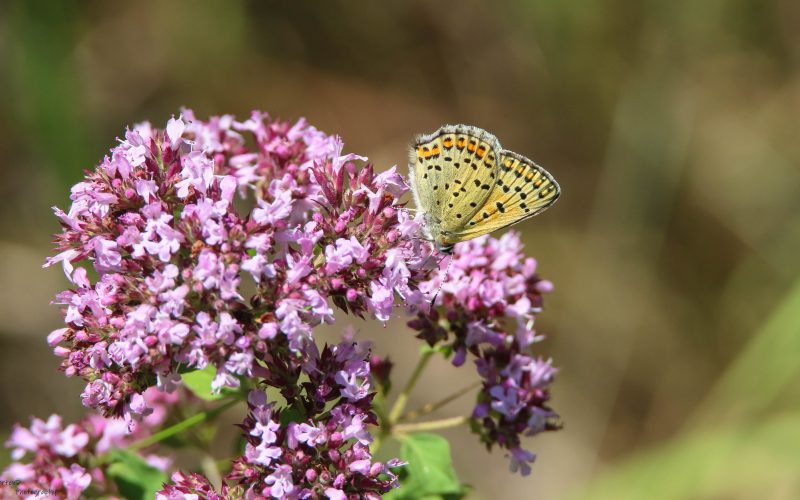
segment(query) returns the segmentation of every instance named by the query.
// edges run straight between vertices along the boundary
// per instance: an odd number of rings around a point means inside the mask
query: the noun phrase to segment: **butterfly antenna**
[[[440,278],[440,283],[430,302],[431,309],[433,308],[438,297],[446,280],[448,279],[450,270],[453,262],[453,254],[448,255],[450,258],[447,266]],[[444,256],[439,262],[440,265],[442,260],[448,256]]]

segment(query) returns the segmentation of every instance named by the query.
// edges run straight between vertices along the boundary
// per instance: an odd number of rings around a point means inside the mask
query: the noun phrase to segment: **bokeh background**
[[[795,0],[760,0],[429,2],[416,1],[250,2],[158,1],[106,2],[0,2],[0,406],[0,438],[15,421],[57,412],[72,420],[82,413],[78,396],[82,383],[62,377],[44,338],[61,320],[50,299],[67,284],[60,269],[40,269],[58,227],[50,206],[67,207],[69,187],[101,158],[128,124],[144,120],[162,124],[185,105],[201,116],[226,113],[243,116],[256,107],[288,120],[304,116],[318,128],[343,136],[347,150],[369,156],[379,169],[406,163],[406,148],[415,133],[434,131],[441,123],[472,123],[494,132],[506,147],[530,156],[553,172],[562,186],[562,199],[544,215],[518,226],[529,253],[538,259],[542,275],[556,283],[537,326],[549,339],[536,347],[561,367],[552,402],[567,423],[563,431],[540,436],[525,443],[540,455],[530,478],[512,476],[500,452],[487,453],[466,429],[449,430],[457,469],[475,498],[682,498],[693,499],[800,498],[800,60],[800,4]],[[360,337],[370,337],[397,362],[397,385],[409,372],[420,345],[398,318],[387,325],[359,324]],[[428,369],[410,406],[434,400],[472,381],[469,368],[455,370],[442,361]],[[472,405],[468,395],[434,415],[444,417],[467,413]]]

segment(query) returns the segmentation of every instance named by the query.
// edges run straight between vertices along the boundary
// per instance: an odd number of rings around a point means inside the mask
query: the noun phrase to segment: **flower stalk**
[[[416,410],[409,411],[397,419],[398,422],[405,422],[413,420],[425,415],[435,412],[443,407],[480,386],[482,382],[478,381],[457,391],[434,403],[429,403]]]
[[[396,423],[405,408],[411,393],[416,384],[426,367],[434,352],[432,349],[425,349],[421,354],[416,366],[415,367],[405,386],[397,398],[388,416],[388,422],[390,427]]]
[[[218,406],[209,410],[199,412],[171,426],[161,430],[149,436],[136,441],[127,446],[127,450],[134,451],[147,448],[183,432],[201,423],[211,420],[231,407],[241,402],[241,398],[233,398]]]
[[[459,426],[469,422],[469,417],[465,416],[457,416],[438,420],[404,424],[398,424],[393,427],[393,433],[398,436],[415,432],[419,432],[445,429]]]

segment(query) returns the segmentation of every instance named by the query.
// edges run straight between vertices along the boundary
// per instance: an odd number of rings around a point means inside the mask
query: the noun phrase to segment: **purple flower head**
[[[225,478],[227,484],[246,484],[250,495],[280,498],[305,498],[311,495],[334,495],[373,494],[380,495],[395,487],[397,479],[388,465],[374,461],[366,445],[373,440],[366,426],[377,422],[366,398],[351,404],[345,392],[332,389],[324,394],[323,400],[332,402],[334,407],[327,412],[325,404],[316,404],[322,396],[316,391],[317,383],[304,384],[302,391],[289,409],[276,409],[275,403],[268,403],[263,391],[252,391],[248,399],[249,413],[242,426],[247,443],[244,455],[236,461],[230,474]],[[369,352],[347,338],[341,343],[332,347],[326,346],[314,362],[304,368],[314,373],[331,363],[351,363],[357,357],[369,356]],[[366,377],[370,372],[367,364]],[[288,418],[289,423],[280,424]]]
[[[228,487],[224,485],[221,493],[217,493],[209,480],[201,475],[196,473],[187,474],[179,471],[172,474],[171,479],[171,483],[165,484],[163,489],[156,494],[156,500],[198,500],[202,499],[215,500],[222,500],[228,497]]]
[[[292,467],[288,465],[280,465],[276,470],[266,477],[265,482],[269,487],[268,489],[271,497],[276,498],[289,498],[296,488],[293,483],[292,474]]]
[[[61,481],[69,499],[76,499],[80,497],[81,492],[88,488],[92,480],[91,476],[86,471],[83,467],[77,464],[71,464],[70,468],[60,467],[58,470]]]
[[[447,278],[443,282],[443,272],[419,286],[427,291],[441,289],[437,302],[440,308],[429,311],[419,307],[416,318],[408,323],[428,344],[443,343],[452,347],[454,365],[462,366],[470,353],[474,356],[477,372],[484,382],[472,415],[477,433],[488,448],[497,445],[512,451],[512,471],[530,472],[526,451],[519,447],[520,437],[559,428],[558,415],[547,406],[550,385],[556,372],[549,361],[533,358],[528,354],[532,343],[539,339],[533,328],[536,314],[541,311],[542,293],[550,291],[553,285],[538,278],[535,259],[524,257],[518,236],[511,231],[498,239],[482,237],[456,245]],[[448,262],[442,262],[442,268],[448,268]]]
[[[530,474],[531,468],[529,464],[533,463],[536,457],[533,453],[518,447],[511,450],[511,457],[510,468],[511,472],[519,472],[522,476],[526,476]]]

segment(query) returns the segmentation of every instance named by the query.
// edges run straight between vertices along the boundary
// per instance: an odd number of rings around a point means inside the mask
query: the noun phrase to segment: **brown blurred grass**
[[[405,164],[405,147],[415,133],[430,131],[445,122],[471,122],[497,134],[505,146],[537,159],[559,178],[564,194],[554,209],[520,227],[529,253],[537,257],[543,275],[557,284],[538,326],[550,338],[539,347],[562,368],[553,400],[567,423],[565,430],[529,442],[540,455],[531,479],[512,478],[502,457],[487,455],[465,429],[449,431],[458,469],[478,498],[490,497],[500,485],[509,497],[710,498],[796,498],[800,493],[794,465],[799,461],[797,363],[800,307],[794,291],[800,271],[797,249],[800,242],[799,37],[800,6],[790,0],[540,2],[492,3],[468,1],[453,5],[429,2],[329,2],[321,5],[271,2],[10,2],[0,6],[0,197],[2,295],[0,302],[2,429],[32,414],[80,415],[79,385],[57,374],[43,337],[60,322],[48,299],[66,285],[58,271],[39,269],[57,225],[48,207],[65,206],[69,187],[106,152],[126,124],[142,120],[162,122],[186,104],[200,115],[248,112],[256,107],[290,120],[303,115],[320,128],[342,135],[349,150],[368,155],[379,168]],[[398,385],[419,345],[397,319],[386,328],[366,323],[360,329],[398,362]],[[441,363],[432,366],[411,406],[427,402],[464,385],[464,373]],[[469,396],[441,412],[441,417],[469,411]]]

